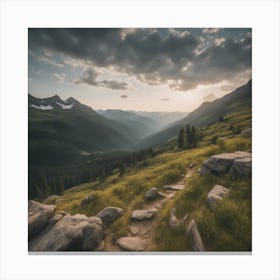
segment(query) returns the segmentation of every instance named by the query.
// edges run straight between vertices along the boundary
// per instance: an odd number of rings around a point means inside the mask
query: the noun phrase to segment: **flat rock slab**
[[[29,200],[28,203],[28,235],[29,239],[31,238],[42,230],[47,226],[49,220],[53,214],[54,211],[56,207],[56,205],[47,205],[37,202],[38,201]]]
[[[119,238],[116,242],[118,246],[122,249],[126,251],[142,251],[146,250],[147,246],[147,243],[143,240],[137,237],[121,237],[123,238]]]
[[[213,208],[217,201],[222,200],[224,196],[228,195],[229,189],[224,187],[224,186],[219,185],[215,185],[208,194],[207,201],[207,202],[211,208]]]
[[[165,190],[183,190],[185,187],[185,185],[181,185],[177,184],[179,185],[166,185],[162,188]]]
[[[140,221],[154,218],[154,217],[158,211],[157,209],[153,208],[152,209],[144,210],[134,210],[132,213],[131,219],[133,220],[137,220]]]

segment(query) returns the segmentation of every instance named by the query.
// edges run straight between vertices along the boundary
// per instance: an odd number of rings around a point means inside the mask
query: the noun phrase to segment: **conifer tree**
[[[179,132],[178,141],[178,147],[181,148],[183,147],[184,141],[184,130],[181,128]]]

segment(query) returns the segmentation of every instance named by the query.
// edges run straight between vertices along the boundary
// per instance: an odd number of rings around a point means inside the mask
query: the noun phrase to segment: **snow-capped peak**
[[[50,105],[43,105],[37,106],[33,104],[31,104],[30,107],[31,107],[42,110],[51,110],[54,108]]]
[[[62,109],[72,109],[72,108],[74,105],[74,103],[67,105],[62,104],[58,102],[56,102],[57,104],[61,106]]]

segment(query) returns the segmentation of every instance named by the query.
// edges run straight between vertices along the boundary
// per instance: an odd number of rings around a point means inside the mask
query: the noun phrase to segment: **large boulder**
[[[46,227],[50,218],[51,218],[56,207],[56,205],[46,205],[33,200],[29,200],[28,203],[28,235],[29,239],[31,238],[42,230]]]
[[[116,242],[117,245],[122,249],[128,251],[142,251],[146,250],[147,246],[147,242],[146,242],[138,237],[120,237]]]
[[[155,216],[158,211],[159,210],[152,208],[154,209],[142,210],[134,210],[132,213],[131,219],[134,220],[142,221],[143,220],[151,219]]]
[[[251,175],[252,171],[252,158],[244,158],[240,159],[236,159],[233,163],[232,168],[231,166],[230,172],[232,175],[236,175],[247,176]]]
[[[205,251],[205,247],[201,238],[200,234],[198,230],[197,225],[194,219],[192,219],[188,225],[186,229],[186,233],[187,237],[190,237],[192,249],[194,251]]]
[[[99,247],[103,237],[102,222],[100,218],[94,216],[90,217],[80,214],[73,215],[75,216],[66,215],[54,224],[49,226],[39,234],[39,235],[29,242],[29,251],[92,251]]]
[[[229,190],[223,186],[219,185],[215,185],[208,194],[207,201],[208,205],[212,208],[213,208],[217,201],[222,200],[224,196],[226,196],[228,194]]]
[[[105,224],[109,224],[111,223],[119,217],[123,215],[123,210],[122,208],[114,207],[106,207],[97,214],[97,218],[98,216],[102,221]]]
[[[202,163],[201,167],[200,168],[200,173],[201,175],[214,174],[223,174],[228,173],[236,160],[245,159],[249,160],[248,161],[248,162],[252,161],[252,154],[248,152],[236,151],[238,152],[230,153],[224,153],[212,156]],[[243,175],[238,173],[237,175]]]
[[[158,189],[155,187],[152,188],[145,193],[145,195],[144,199],[147,200],[154,200],[158,198],[159,196],[160,198],[160,195]]]

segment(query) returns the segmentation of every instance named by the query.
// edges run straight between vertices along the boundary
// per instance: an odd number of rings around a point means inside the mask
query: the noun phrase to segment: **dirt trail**
[[[146,251],[156,250],[155,236],[156,238],[156,232],[155,230],[158,222],[158,218],[161,210],[163,209],[165,204],[172,199],[173,199],[176,193],[181,191],[186,187],[187,178],[191,177],[195,171],[195,167],[191,168],[187,168],[186,173],[188,175],[183,175],[182,178],[173,184],[163,187],[159,192],[164,196],[151,202],[145,202],[141,210],[157,209],[159,211],[154,218],[148,220],[138,221],[129,221],[128,226],[128,237],[137,237],[145,242],[146,246],[145,252]],[[106,235],[105,242],[104,251],[121,251],[119,247],[113,243],[116,243],[112,239],[113,235],[108,228]]]

